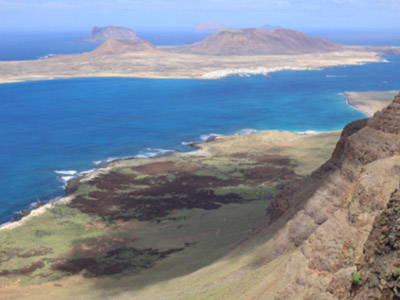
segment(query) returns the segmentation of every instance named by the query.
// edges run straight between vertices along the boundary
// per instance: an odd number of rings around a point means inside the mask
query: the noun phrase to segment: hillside
[[[270,217],[269,226],[281,227],[274,235],[274,252],[279,254],[290,253],[290,262],[297,264],[296,271],[284,271],[282,275],[286,280],[287,287],[284,292],[279,293],[276,299],[368,299],[395,299],[393,288],[385,281],[376,284],[376,278],[389,278],[398,266],[396,255],[387,255],[380,260],[382,253],[398,252],[389,236],[385,239],[377,238],[376,227],[383,228],[385,234],[397,229],[393,221],[393,201],[395,204],[400,181],[400,94],[390,105],[370,119],[357,121],[347,125],[330,160],[313,173],[312,180],[308,185],[302,184],[285,189],[269,208],[267,212]],[[364,287],[360,280],[368,278],[377,271],[382,272],[381,276],[376,276]],[[374,261],[383,262],[380,269],[373,270]],[[371,251],[371,243],[378,246],[381,251]],[[365,259],[371,266],[364,263]],[[357,271],[357,266],[363,269]],[[369,298],[365,295],[374,295]]]
[[[176,51],[186,53],[217,55],[251,55],[274,54],[294,54],[324,52],[343,50],[343,46],[331,42],[325,39],[311,37],[303,33],[297,31],[286,29],[275,29],[270,31],[262,29],[242,29],[240,30],[227,30],[221,31],[211,36],[200,42],[177,48]]]
[[[109,39],[97,48],[89,53],[89,54],[93,56],[110,55],[118,55],[131,52],[146,52],[159,51],[153,44],[148,41],[142,40],[143,41],[120,40],[113,39]]]
[[[101,43],[106,41],[109,39],[118,39],[123,40],[138,41],[139,39],[135,32],[132,30],[128,28],[116,26],[112,26],[100,27],[95,26],[91,31],[90,36],[89,38],[81,40],[81,41],[86,42],[97,42]]]
[[[265,215],[265,208],[283,186],[308,174],[329,156],[338,138],[338,132],[315,135],[303,135],[294,133],[270,131],[246,135],[218,138],[212,142],[200,145],[204,149],[190,155],[177,155],[152,159],[133,159],[117,161],[92,175],[70,182],[67,189],[68,196],[56,204],[48,206],[42,214],[32,213],[20,227],[10,223],[9,229],[0,230],[0,294],[2,299],[117,299],[124,294],[129,299],[179,299],[170,287],[186,291],[183,284],[168,283],[194,274],[218,261],[237,245]],[[141,294],[153,286],[161,295]],[[159,283],[169,285],[164,288],[157,287]],[[200,299],[193,290],[193,299]]]

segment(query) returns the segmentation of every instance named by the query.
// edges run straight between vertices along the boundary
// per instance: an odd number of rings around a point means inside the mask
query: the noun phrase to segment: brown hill
[[[148,41],[143,40],[143,41],[118,40],[113,39],[109,39],[104,43],[94,50],[88,53],[94,55],[113,55],[122,54],[130,52],[140,52],[159,51],[153,44]]]
[[[224,30],[230,29],[231,28],[227,25],[223,23],[217,22],[198,22],[195,28],[195,32],[210,33],[214,33],[219,31]]]
[[[211,36],[200,42],[174,49],[179,52],[216,55],[244,55],[277,54],[298,54],[305,53],[324,52],[341,50],[343,46],[331,42],[325,39],[311,37],[303,33],[297,31],[286,29],[277,29],[270,31],[262,29],[243,29],[239,30],[227,30],[221,31]]]
[[[114,26],[99,27],[95,26],[91,31],[91,35],[90,38],[81,40],[81,41],[88,42],[104,42],[108,40],[109,39],[118,39],[125,40],[138,41],[139,39],[135,32],[129,28]]]

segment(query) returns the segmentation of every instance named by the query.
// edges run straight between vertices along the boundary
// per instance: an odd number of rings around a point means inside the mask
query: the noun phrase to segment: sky
[[[245,0],[239,1],[229,0],[81,0],[0,0],[0,32],[55,32],[59,31],[70,32],[77,32],[88,31],[95,25],[101,26],[112,25],[126,26],[138,30],[175,30],[188,31],[192,30],[197,22],[214,21],[222,22],[234,28],[259,27],[267,24],[296,29],[357,29],[375,30],[386,29],[400,30],[400,0]]]

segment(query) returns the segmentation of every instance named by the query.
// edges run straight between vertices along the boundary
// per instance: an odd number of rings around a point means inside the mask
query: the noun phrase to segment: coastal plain
[[[206,79],[215,79],[234,74],[262,74],[266,75],[271,72],[287,69],[314,69],[346,65],[352,65],[369,62],[379,62],[383,60],[379,56],[385,51],[372,50],[362,47],[347,47],[339,51],[301,54],[277,55],[208,55],[173,52],[170,48],[158,48],[150,50],[144,50],[119,54],[99,53],[95,51],[76,55],[61,55],[35,61],[0,61],[0,83],[67,78],[90,77],[120,77],[153,78]]]
[[[272,254],[274,239],[264,232],[270,220],[265,210],[288,185],[311,183],[310,174],[329,158],[340,136],[340,131],[315,134],[303,134],[279,131],[265,131],[246,135],[219,137],[211,142],[193,145],[201,149],[195,152],[150,159],[128,159],[114,161],[106,167],[71,181],[66,190],[68,197],[42,207],[39,213],[34,213],[18,222],[3,226],[0,232],[0,299],[233,299],[240,294],[245,298],[249,286],[255,286],[249,299],[257,299],[257,285],[265,292],[264,282],[269,284],[272,292],[280,289],[284,283],[279,281],[279,274],[286,265],[282,263],[290,253],[277,257],[273,264],[263,260]],[[386,97],[374,93],[374,98],[363,98],[363,105],[381,100],[384,107]],[[309,274],[310,278],[318,279],[318,274]]]

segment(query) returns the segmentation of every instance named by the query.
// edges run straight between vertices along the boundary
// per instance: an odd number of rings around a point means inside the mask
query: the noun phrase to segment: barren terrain
[[[352,65],[364,62],[378,62],[382,60],[379,51],[367,51],[360,48],[346,48],[346,50],[334,52],[291,55],[243,55],[231,56],[190,54],[167,51],[147,51],[131,52],[120,54],[99,54],[95,51],[77,55],[62,55],[41,60],[31,61],[0,62],[0,83],[14,82],[34,80],[45,80],[61,78],[94,77],[126,77],[149,78],[214,79],[233,74],[251,73],[266,74],[284,69],[302,69],[309,68],[313,69],[343,65]],[[167,50],[165,47],[158,50]]]

